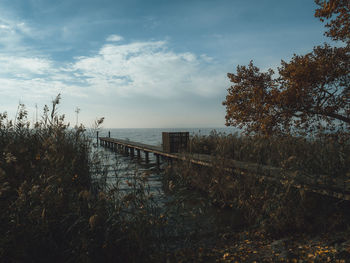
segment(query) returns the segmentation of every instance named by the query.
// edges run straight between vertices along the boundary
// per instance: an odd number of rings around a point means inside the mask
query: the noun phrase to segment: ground
[[[232,234],[225,233],[219,236],[216,243],[208,247],[205,240],[199,242],[196,248],[184,248],[168,255],[168,262],[290,262],[294,263],[309,262],[337,262],[341,263],[350,262],[350,231],[340,232],[325,233],[321,235],[312,236],[304,234],[291,237],[285,237],[277,240],[266,236],[262,233],[258,231],[246,231]]]

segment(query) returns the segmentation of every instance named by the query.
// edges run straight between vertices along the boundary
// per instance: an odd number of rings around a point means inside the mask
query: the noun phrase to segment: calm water
[[[152,154],[149,155],[150,159],[150,163],[145,163],[144,157],[140,160],[114,152],[109,149],[98,147],[106,157],[106,164],[110,166],[109,171],[108,180],[110,184],[114,184],[117,179],[124,178],[119,182],[122,188],[126,190],[128,189],[126,182],[136,171],[139,173],[148,173],[149,175],[151,190],[156,194],[159,199],[164,197],[162,190],[161,181],[160,179],[163,174],[163,170],[158,168],[155,163],[155,156]],[[238,132],[237,128],[227,127],[223,128],[137,128],[130,129],[126,128],[120,129],[102,129],[99,133],[99,137],[108,137],[109,131],[111,138],[115,138],[143,143],[153,145],[160,146],[162,142],[162,132],[189,132],[190,136],[199,135],[205,136],[214,131],[218,133],[231,134]],[[116,169],[118,170],[118,178],[115,177]],[[161,168],[165,168],[166,164],[162,164]]]
[[[128,128],[120,129],[103,129],[100,133],[100,137],[108,137],[108,131],[112,132],[111,133],[111,137],[121,139],[139,142],[147,144],[160,146],[162,139],[162,132],[189,132],[191,137],[196,134],[199,135],[208,135],[214,130],[219,133],[232,134],[239,131],[237,128],[229,127],[225,127],[223,128],[149,128],[127,129]]]
[[[109,166],[108,171],[107,183],[111,185],[118,183],[120,189],[126,193],[130,190],[127,181],[132,181],[133,176],[137,173],[140,174],[146,173],[149,179],[148,183],[150,190],[159,206],[167,210],[174,210],[173,222],[171,231],[175,231],[174,236],[180,236],[187,235],[188,232],[201,230],[202,234],[208,235],[208,231],[212,232],[227,227],[223,220],[234,221],[238,215],[229,213],[218,212],[216,208],[206,205],[204,208],[201,204],[206,203],[206,197],[201,196],[193,191],[183,192],[179,195],[175,194],[167,194],[163,191],[162,178],[164,174],[164,169],[167,164],[163,163],[159,170],[155,163],[156,161],[154,155],[150,153],[150,163],[145,163],[144,159],[140,160],[118,153],[114,152],[109,149],[99,146],[97,149],[106,156],[106,165]],[[200,128],[168,129],[152,128],[150,129],[105,129],[99,132],[99,137],[107,137],[109,131],[112,138],[116,138],[160,146],[162,139],[162,132],[189,132],[190,136],[199,135],[208,135],[214,130],[218,133],[232,134],[237,132],[238,130],[234,128]],[[182,208],[179,210],[178,206],[173,206],[172,203],[177,203],[182,202]],[[198,215],[194,218],[192,217],[193,213]]]

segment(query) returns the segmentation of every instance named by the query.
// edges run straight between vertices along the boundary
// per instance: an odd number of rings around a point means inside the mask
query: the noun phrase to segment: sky
[[[28,118],[31,122],[36,119],[36,104],[40,115],[45,104],[49,105],[59,92],[62,98],[59,111],[73,127],[77,121],[90,128],[96,119],[105,117],[104,128],[132,128],[225,127],[225,109],[222,105],[230,85],[227,72],[235,73],[237,65],[247,65],[251,60],[264,71],[270,68],[277,69],[282,59],[287,61],[295,54],[303,54],[312,50],[313,46],[325,43],[323,24],[314,17],[315,3],[311,0],[158,0],[0,0],[0,113],[5,111],[14,119],[19,102],[24,103],[28,112]],[[79,108],[79,115],[75,112]]]

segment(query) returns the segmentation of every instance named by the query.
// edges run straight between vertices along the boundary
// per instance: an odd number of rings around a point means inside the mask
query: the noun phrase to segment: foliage
[[[57,106],[60,101],[59,95],[53,102],[51,110],[45,105],[42,120],[32,127],[27,120],[27,112],[24,105],[19,105],[16,121],[9,120],[6,113],[0,114],[0,207],[1,211],[0,218],[0,262],[126,262],[151,261],[151,255],[157,243],[156,230],[161,223],[159,215],[145,186],[145,181],[136,174],[134,181],[129,183],[131,191],[126,195],[119,191],[118,184],[107,189],[98,184],[105,175],[100,166],[104,164],[98,154],[94,154],[90,139],[83,126],[72,129],[64,121],[64,116],[57,116]],[[95,123],[101,124],[102,119]]]
[[[188,163],[174,164],[171,169],[174,176],[167,177],[169,189],[172,193],[171,209],[157,206],[147,185],[147,174],[134,173],[126,175],[133,179],[125,183],[131,188],[126,192],[120,190],[121,178],[117,169],[114,178],[117,184],[111,185],[106,176],[108,160],[103,160],[100,153],[96,151],[83,127],[70,129],[63,116],[58,116],[56,111],[60,98],[56,98],[51,109],[45,107],[42,120],[32,128],[26,118],[26,108],[20,104],[16,121],[10,121],[5,113],[0,116],[0,220],[0,262],[152,262],[202,260],[229,259],[238,253],[236,259],[256,258],[255,250],[242,246],[235,253],[212,251],[206,255],[201,245],[210,249],[210,242],[215,243],[221,230],[224,236],[231,235],[233,230],[260,225],[264,234],[272,233],[277,236],[293,231],[335,229],[345,221],[334,202],[302,194],[299,190],[288,189],[289,183],[271,183],[259,180],[252,174],[229,173],[225,168],[225,161],[221,156],[228,154],[235,158],[269,164],[279,163],[292,154],[311,160],[309,148],[321,152],[313,157],[322,163],[329,162],[321,168],[331,170],[338,165],[336,173],[343,174],[347,171],[349,145],[331,136],[325,137],[323,147],[312,141],[305,143],[305,139],[288,137],[281,143],[278,138],[271,139],[232,136],[226,137],[214,133],[208,137],[194,137],[191,142],[192,152],[213,154],[214,167],[210,169],[201,169]],[[284,163],[287,169],[298,167],[299,163],[292,160]],[[214,204],[223,207],[218,213],[217,207],[207,203],[207,195]],[[208,220],[215,222],[215,231],[208,228]],[[199,189],[204,195],[195,194],[194,188]],[[221,214],[207,214],[206,210]],[[338,143],[331,143],[331,139],[336,139]],[[230,213],[221,213],[228,208]],[[95,125],[102,124],[99,119]],[[198,248],[199,255],[194,254]]]
[[[334,40],[348,41],[349,43],[350,37],[350,4],[348,0],[314,0],[319,6],[315,13],[315,17],[319,17],[322,22],[326,19],[331,19],[335,14],[336,18],[331,20],[326,25],[329,29],[325,34],[330,37]]]
[[[337,40],[348,41],[344,46],[332,47],[327,44],[315,47],[312,52],[304,55],[294,55],[290,62],[282,61],[278,71],[278,77],[273,77],[274,72],[271,68],[266,72],[260,72],[259,68],[253,65],[252,60],[248,66],[238,66],[236,74],[228,73],[228,77],[233,84],[228,90],[228,95],[223,103],[226,107],[226,125],[234,125],[244,127],[248,133],[270,134],[277,133],[316,132],[324,130],[348,131],[350,126],[350,52],[348,27],[349,23],[349,3],[345,1],[336,1],[324,2],[316,1],[323,7],[316,10],[316,16],[330,18],[334,13],[339,15],[327,25],[332,28],[327,34]]]
[[[172,173],[177,174],[171,178],[171,184],[189,185],[198,189],[208,195],[212,202],[221,207],[230,207],[234,209],[240,209],[238,213],[243,217],[242,221],[250,227],[254,225],[270,234],[281,236],[291,233],[328,231],[346,226],[346,221],[349,215],[346,211],[347,201],[341,202],[330,197],[307,192],[304,187],[294,187],[308,179],[322,189],[331,189],[338,182],[341,188],[345,187],[349,191],[350,161],[350,140],[344,141],[338,137],[329,135],[310,140],[300,137],[258,137],[230,135],[224,135],[213,132],[210,136],[196,136],[191,138],[190,145],[192,153],[200,153],[211,154],[213,167],[207,168],[196,167],[190,164],[181,164],[172,169]],[[258,167],[256,173],[239,169],[228,170],[231,158],[248,164],[281,167],[279,176],[274,178],[264,173]]]
[[[215,158],[222,158],[262,165],[266,165],[274,167],[283,167],[289,170],[297,170],[305,175],[323,175],[329,179],[345,178],[348,173],[350,176],[350,139],[345,135],[338,134],[335,136],[326,134],[313,138],[286,136],[272,136],[268,137],[262,136],[247,136],[235,134],[221,134],[214,131],[208,136],[195,136],[190,139],[190,148],[192,153],[202,153],[211,155]]]

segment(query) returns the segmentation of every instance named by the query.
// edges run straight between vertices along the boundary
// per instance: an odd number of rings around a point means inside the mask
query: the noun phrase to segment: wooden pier
[[[141,158],[141,152],[143,152],[146,163],[149,162],[149,153],[153,153],[156,158],[158,166],[161,158],[169,160],[176,160],[189,161],[194,164],[205,166],[211,166],[210,155],[198,154],[194,155],[190,155],[182,153],[170,153],[163,150],[163,147],[145,144],[137,142],[106,137],[99,137],[100,145],[116,151],[123,152],[133,157],[136,155],[139,158]]]
[[[216,167],[224,171],[243,176],[246,174],[257,174],[261,178],[279,183],[283,178],[294,181],[293,186],[297,188],[302,188],[309,191],[343,200],[350,200],[350,183],[338,182],[331,186],[325,184],[320,180],[320,176],[301,175],[296,178],[296,171],[287,171],[281,168],[258,164],[255,163],[243,162],[230,159],[220,159],[219,157],[213,158],[212,156],[204,154],[176,153],[171,153],[164,150],[163,147],[145,144],[137,142],[106,137],[98,138],[101,145],[115,151],[123,152],[133,157],[141,158],[141,152],[143,152],[144,158],[147,164],[149,161],[149,154],[151,153],[155,155],[158,168],[160,164],[161,158],[169,161],[176,160],[186,161],[192,164],[209,167]]]

